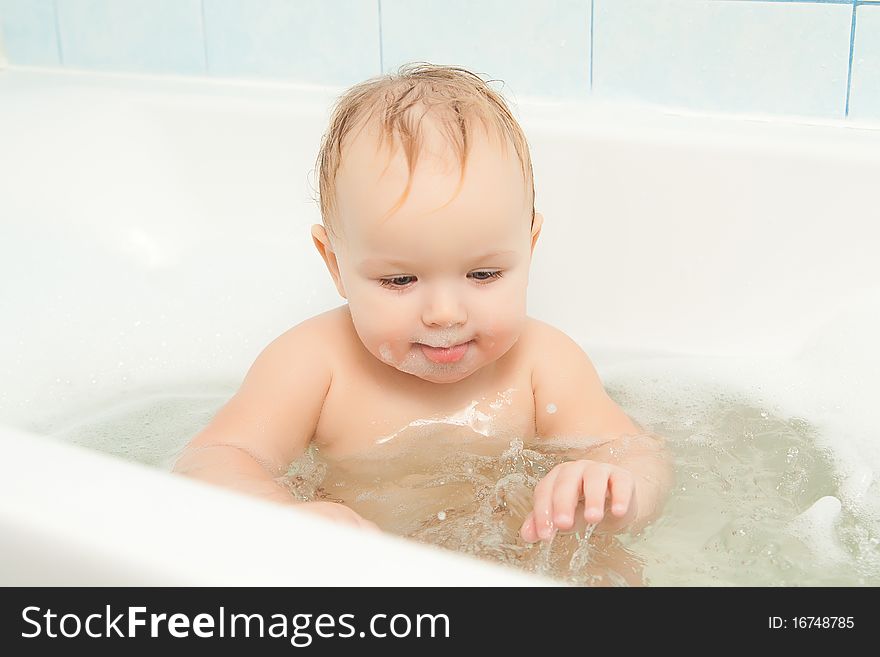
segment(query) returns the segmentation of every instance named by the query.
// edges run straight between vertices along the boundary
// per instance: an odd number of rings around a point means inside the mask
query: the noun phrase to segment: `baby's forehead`
[[[372,169],[384,170],[393,166],[409,168],[409,159],[416,159],[417,163],[426,163],[435,168],[454,168],[458,174],[463,154],[466,164],[473,157],[505,161],[518,159],[510,140],[503,136],[497,128],[491,127],[477,117],[467,120],[467,128],[464,137],[458,134],[437,117],[426,116],[410,127],[408,136],[397,133],[388,134],[378,119],[372,115],[362,120],[346,137],[341,144],[340,172],[361,172],[363,165],[372,165]]]
[[[464,212],[516,215],[525,208],[528,192],[519,160],[512,146],[483,126],[468,131],[467,153],[463,165],[450,138],[436,122],[423,122],[418,152],[408,153],[402,139],[387,140],[377,123],[365,123],[344,142],[336,182],[337,205],[344,221],[379,220],[405,197],[397,212],[416,214],[427,213],[450,204],[455,204]],[[416,160],[411,172],[411,158]]]

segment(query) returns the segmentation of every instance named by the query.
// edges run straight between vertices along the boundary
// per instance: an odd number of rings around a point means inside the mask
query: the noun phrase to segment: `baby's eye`
[[[387,278],[378,279],[381,286],[392,289],[399,290],[404,289],[416,280],[416,277],[411,275],[403,275]],[[485,282],[502,277],[502,272],[500,271],[479,271],[471,272],[469,275],[479,282]]]
[[[469,274],[474,277],[475,280],[483,282],[502,277],[502,273],[499,269],[499,271],[476,271]]]
[[[397,289],[404,288],[410,283],[415,280],[415,276],[408,275],[404,276],[398,276],[379,280],[381,286]]]

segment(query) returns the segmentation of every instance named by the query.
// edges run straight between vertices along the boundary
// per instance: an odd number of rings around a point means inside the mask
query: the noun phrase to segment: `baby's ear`
[[[533,253],[534,249],[542,228],[544,218],[541,213],[536,212],[534,216],[534,220],[531,231],[531,253]]]
[[[322,225],[316,224],[311,227],[311,233],[313,241],[319,253],[324,260],[330,274],[339,293],[343,298],[347,298],[341,279],[337,259],[325,227]]]

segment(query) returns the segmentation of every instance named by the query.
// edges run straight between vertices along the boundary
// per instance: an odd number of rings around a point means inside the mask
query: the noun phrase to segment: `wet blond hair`
[[[427,116],[436,121],[442,134],[458,157],[460,168],[459,190],[462,185],[472,138],[472,122],[478,119],[488,131],[494,129],[506,150],[508,142],[512,144],[521,163],[524,181],[529,189],[532,222],[534,222],[534,180],[527,139],[501,95],[479,76],[461,67],[434,65],[426,63],[410,63],[400,67],[396,73],[372,78],[349,88],[334,106],[327,132],[323,136],[316,165],[319,181],[319,203],[324,226],[333,237],[338,237],[335,227],[337,217],[336,196],[336,178],[343,156],[343,142],[356,126],[377,122],[383,139],[393,149],[396,141],[400,142],[408,164],[409,179],[401,197],[385,216],[393,214],[405,201],[411,188],[412,177],[422,148],[422,122]]]

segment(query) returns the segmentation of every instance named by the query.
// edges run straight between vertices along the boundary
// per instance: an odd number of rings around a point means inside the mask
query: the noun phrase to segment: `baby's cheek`
[[[498,358],[508,351],[516,342],[519,336],[522,327],[517,323],[507,323],[493,322],[493,324],[485,328],[482,335],[482,346],[486,356],[493,358]]]
[[[380,338],[375,349],[370,350],[382,361],[391,365],[398,366],[404,361],[411,349],[412,345],[409,339],[392,336],[385,336]]]
[[[525,325],[526,317],[526,302],[518,296],[509,294],[479,310],[486,336],[500,343],[508,343],[515,342]]]
[[[355,329],[362,343],[374,356],[387,363],[397,362],[403,358],[409,346],[409,338],[401,333],[400,326],[388,312],[377,312],[375,308],[363,308],[350,303],[350,307]]]

